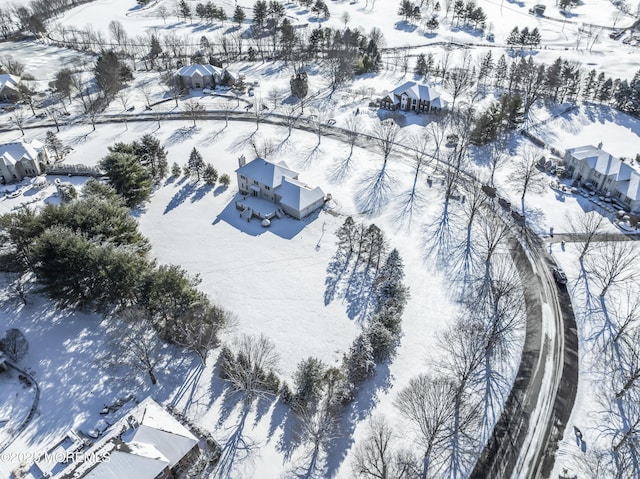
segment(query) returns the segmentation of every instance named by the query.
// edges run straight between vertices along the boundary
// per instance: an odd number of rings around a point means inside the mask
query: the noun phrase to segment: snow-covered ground
[[[585,278],[578,257],[583,243],[567,244],[565,248],[554,247],[554,256],[568,276],[568,289],[571,295],[578,329],[580,358],[578,391],[573,411],[557,454],[555,473],[560,474],[566,467],[569,477],[576,473],[580,477],[587,477],[587,458],[600,449],[607,451],[612,446],[613,434],[617,432],[618,440],[623,433],[617,430],[616,417],[621,423],[625,422],[617,416],[620,412],[613,401],[614,392],[611,379],[617,366],[617,362],[608,362],[602,347],[616,330],[609,330],[601,306],[598,288],[592,277]],[[636,288],[634,279],[615,286],[607,293],[606,300],[608,314],[613,318],[623,317],[636,300],[633,295]],[[578,440],[574,427],[582,432],[582,441]],[[635,242],[631,245],[636,252],[640,251],[639,243]],[[592,249],[590,255],[599,255],[599,251]]]
[[[267,230],[255,221],[249,224],[240,221],[232,201],[236,191],[234,170],[239,156],[252,154],[248,138],[255,125],[233,122],[225,130],[223,122],[209,122],[194,130],[183,123],[165,121],[159,131],[154,122],[130,123],[126,131],[123,125],[104,125],[86,137],[88,126],[78,126],[62,131],[62,141],[74,143],[76,149],[68,161],[95,164],[106,151],[106,147],[116,141],[132,141],[148,131],[157,135],[167,147],[170,162],[186,163],[190,150],[197,145],[206,161],[214,163],[219,172],[233,175],[229,189],[197,187],[187,180],[168,181],[155,192],[151,201],[140,215],[140,228],[151,240],[154,254],[160,262],[179,263],[192,273],[202,275],[202,290],[238,315],[238,327],[229,334],[264,332],[274,342],[281,357],[281,375],[289,381],[298,361],[313,354],[331,365],[339,360],[362,325],[347,316],[347,304],[339,298],[325,306],[324,291],[328,264],[335,251],[335,231],[347,214],[357,214],[356,204],[366,188],[361,179],[381,166],[380,161],[368,151],[356,149],[348,172],[344,176],[333,178],[347,156],[348,146],[324,138],[318,150],[312,151],[317,140],[314,134],[294,131],[292,137],[273,157],[299,170],[304,181],[318,185],[332,194],[338,205],[335,211],[322,213],[311,221],[278,220]],[[421,221],[434,213],[426,205],[418,222],[410,229],[399,227],[395,197],[407,189],[408,165],[396,160],[389,168],[389,175],[396,180],[396,185],[380,216],[371,219],[358,214],[358,220],[377,222],[389,239],[391,247],[398,247],[405,262],[407,279],[412,295],[403,322],[405,334],[398,356],[387,373],[392,387],[372,399],[377,411],[393,412],[391,404],[395,392],[413,376],[425,370],[427,353],[434,348],[435,332],[445,327],[455,310],[447,292],[447,284],[442,275],[424,262]],[[222,435],[235,416],[217,424],[226,399],[215,394],[222,386],[213,379],[213,357],[188,396],[184,396],[183,374],[166,381],[165,389],[154,394],[164,401],[175,401],[195,417],[204,416],[203,425],[214,428]],[[65,400],[75,400],[93,390],[87,383],[106,375],[104,371],[96,371],[86,376],[81,372],[58,379],[75,386],[70,390],[79,396],[58,398],[59,416],[53,424],[37,419],[22,437],[40,448],[65,430],[89,419],[92,405],[61,407]],[[67,360],[86,362],[86,354],[102,347],[94,317],[80,319],[49,317],[40,329],[52,328],[55,332],[47,337],[57,343],[65,341],[56,337],[58,325],[71,321],[70,331],[77,325],[73,343],[79,352]],[[265,446],[260,453],[266,463],[255,463],[256,471],[283,461],[270,461],[278,453],[279,427],[266,434],[274,417],[266,415],[248,435]],[[37,354],[28,357],[23,361],[42,376],[38,359],[51,355],[53,372],[59,368],[58,358],[46,348],[42,348],[29,327],[24,329]],[[279,142],[286,137],[286,129],[262,125],[254,140],[258,143],[268,138]],[[0,202],[3,211],[9,211],[25,201],[24,196]],[[423,185],[424,192],[434,206],[440,193]],[[25,316],[7,317],[10,325],[23,324]],[[276,477],[282,466],[273,466],[263,477]],[[54,199],[50,187],[42,191],[45,197]],[[13,134],[3,134],[2,141],[14,138]],[[12,447],[24,447],[26,443],[19,441]],[[115,387],[107,375],[104,381]],[[202,402],[193,400],[194,396],[203,398]]]
[[[239,155],[254,156],[249,137],[255,126],[247,123],[201,122],[195,130],[190,122],[162,120],[160,126],[153,122],[102,125],[94,132],[83,123],[64,126],[59,137],[74,149],[67,162],[95,165],[115,141],[132,141],[149,132],[159,137],[168,149],[170,162],[185,163],[194,145],[222,173],[233,177],[229,189],[198,187],[183,179],[165,181],[139,216],[140,226],[153,245],[153,253],[161,263],[177,263],[202,278],[202,290],[238,315],[238,327],[227,335],[265,332],[281,355],[280,374],[289,381],[298,361],[312,354],[335,365],[361,326],[347,315],[346,304],[339,298],[326,305],[323,300],[327,266],[335,250],[335,231],[347,215],[379,225],[404,259],[411,296],[403,321],[404,338],[394,362],[376,378],[350,410],[349,428],[339,443],[340,454],[330,459],[328,468],[342,478],[352,477],[347,450],[363,433],[364,417],[383,413],[399,424],[403,421],[392,406],[395,395],[416,374],[429,371],[428,357],[435,351],[436,333],[445,328],[457,311],[445,275],[425,258],[424,225],[437,215],[443,192],[420,183],[424,200],[411,225],[399,214],[401,195],[408,190],[412,174],[406,160],[392,159],[388,171],[395,182],[380,212],[367,216],[360,214],[368,188],[366,178],[380,168],[379,154],[357,148],[346,169],[348,146],[324,137],[316,150],[316,136],[296,130],[287,142],[285,129],[262,124],[253,141],[259,146],[279,146],[271,156],[300,171],[302,179],[332,194],[339,207],[302,222],[278,220],[268,230],[256,223],[240,223],[232,201],[236,190],[234,171]],[[150,392],[162,402],[178,405],[222,441],[235,429],[240,405],[215,376],[213,355],[203,370],[193,357],[177,355],[159,373],[159,386],[154,389],[138,380],[126,381],[94,360],[104,348],[100,317],[57,311],[33,293],[27,307],[5,297],[0,310],[0,324],[24,329],[32,349],[21,365],[32,370],[43,391],[38,416],[8,451],[40,451],[71,428],[89,428],[97,422],[102,405],[132,389],[139,398]],[[410,54],[433,53],[437,62],[450,51],[432,42],[478,43],[472,54],[474,60],[491,49],[496,59],[500,54],[515,55],[504,48],[505,39],[514,26],[541,29],[543,48],[535,52],[535,60],[549,62],[560,56],[617,77],[630,79],[640,66],[638,49],[610,39],[607,30],[600,31],[592,49],[587,49],[585,36],[577,43],[579,22],[612,25],[615,9],[607,0],[594,0],[574,8],[566,23],[554,2],[547,0],[547,20],[526,13],[537,0],[518,3],[478,0],[488,16],[495,42],[488,42],[476,32],[442,23],[435,36],[418,27],[400,23],[397,1],[360,2],[328,2],[332,17],[319,24],[343,29],[342,13],[349,12],[348,25],[367,32],[374,26],[382,29],[387,47],[415,46]],[[141,11],[132,0],[100,0],[66,12],[57,22],[67,28],[94,28],[107,36],[109,21],[120,20],[130,38],[157,31],[214,39],[234,26],[229,22],[208,26],[175,17],[175,0],[161,0]],[[603,141],[605,149],[618,156],[634,157],[640,145],[640,122],[602,106],[583,105],[578,109],[538,126],[534,133],[558,149]],[[293,439],[285,435],[290,418],[282,404],[264,403],[252,415],[242,430],[246,440],[256,446],[242,464],[239,477],[276,477],[296,466],[302,452],[292,450]],[[379,120],[366,106],[369,100],[411,78],[386,58],[387,71],[355,79],[348,87],[309,106],[309,112],[336,119],[339,126],[359,107],[364,131]],[[43,89],[61,67],[89,65],[96,60],[93,56],[32,42],[0,43],[0,53],[21,60]],[[557,233],[567,231],[567,218],[598,207],[589,199],[545,188],[542,193],[528,193],[525,202],[528,220],[542,235],[553,225]],[[269,93],[276,88],[287,97],[291,65],[239,63],[229,68],[261,81],[253,99],[245,95],[239,102],[206,96],[200,100],[208,108],[220,108],[225,102],[242,111],[244,103],[259,101],[282,113],[282,103],[270,104]],[[572,422],[588,432],[595,405],[587,399],[594,377],[583,373],[596,358],[583,357],[578,397]],[[127,91],[134,115],[145,107],[139,86],[147,82],[156,101],[165,95],[156,73],[136,72],[136,79]],[[52,185],[43,191],[0,200],[0,214],[27,202],[57,201]],[[287,15],[308,30],[318,23],[312,13],[287,3]],[[506,179],[512,167],[510,162],[496,175],[501,194],[518,206],[519,198]],[[550,246],[573,281],[575,274],[571,250]],[[405,133],[415,133],[435,117],[409,115]],[[327,86],[319,68],[310,75],[310,92],[315,93]],[[573,429],[568,428],[556,471],[571,451]],[[538,104],[532,115],[541,122],[559,109]],[[511,155],[518,155],[524,143],[520,138],[509,145]],[[1,142],[19,139],[19,132],[0,133]],[[27,137],[44,139],[45,129],[28,130]],[[159,111],[173,111],[176,104],[169,102],[155,107]],[[220,3],[231,16],[235,2],[224,0]],[[107,112],[117,114],[125,108],[115,101]],[[0,478],[17,464],[0,464]],[[462,50],[452,50],[452,64],[464,55]],[[239,4],[251,15],[252,2],[241,0]],[[8,399],[0,404],[0,421],[4,408],[13,407]],[[158,10],[164,6],[170,14],[164,22]],[[631,17],[622,17],[617,25],[630,25]],[[0,122],[8,124],[10,113],[2,113]],[[71,118],[81,109],[74,105]]]

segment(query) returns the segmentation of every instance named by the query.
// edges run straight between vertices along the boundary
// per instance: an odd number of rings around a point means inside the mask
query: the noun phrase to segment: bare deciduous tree
[[[394,450],[393,444],[397,437],[391,425],[384,416],[376,416],[368,422],[366,436],[357,445],[354,451],[354,458],[352,464],[352,471],[355,477],[370,479],[407,479],[417,477],[418,468],[416,459],[406,452]]]
[[[537,164],[538,160],[541,156],[539,151],[533,148],[526,148],[523,152],[521,156],[516,159],[515,164],[515,170],[509,175],[509,179],[515,188],[517,192],[521,193],[522,211],[523,217],[525,214],[524,204],[526,192],[541,192],[545,184],[545,175],[538,169]]]
[[[635,276],[638,258],[634,248],[633,242],[627,241],[608,241],[599,245],[597,249],[599,254],[589,255],[586,267],[587,271],[595,278],[602,288],[599,296],[603,299],[610,287],[632,280]]]
[[[162,343],[158,336],[152,323],[143,309],[133,307],[123,310],[116,318],[112,319],[107,328],[107,332],[111,349],[105,353],[104,359],[109,366],[116,367],[123,366],[137,370],[148,376],[152,385],[157,385],[157,380],[155,374],[155,369],[159,360]]]
[[[189,118],[193,121],[193,127],[195,128],[198,120],[203,119],[206,113],[204,106],[199,103],[199,101],[192,99],[188,99],[183,105],[184,110]]]
[[[580,252],[579,260],[582,262],[592,246],[598,235],[602,233],[606,222],[605,217],[597,212],[593,211],[591,212],[579,212],[578,214],[567,216],[571,236],[576,240]]]
[[[362,124],[360,118],[356,115],[352,115],[347,118],[345,125],[345,132],[347,136],[347,140],[350,148],[349,153],[349,159],[352,159],[353,152],[357,139],[362,132]]]
[[[422,478],[430,477],[429,473],[434,463],[443,451],[452,432],[451,428],[455,418],[455,405],[456,387],[453,382],[445,378],[434,378],[424,374],[411,379],[409,385],[399,393],[394,404],[405,417],[410,420],[417,433],[417,441],[423,451]]]
[[[375,124],[372,132],[373,140],[376,147],[382,156],[384,161],[382,170],[385,169],[388,159],[391,154],[397,147],[402,138],[402,134],[399,126],[392,119],[388,119]]]
[[[13,113],[10,119],[14,125],[18,127],[22,135],[24,136],[24,125],[26,121],[26,115],[23,109],[16,109]]]
[[[232,349],[240,360],[230,361],[223,365],[226,379],[230,381],[234,389],[246,393],[245,402],[250,405],[257,397],[270,392],[270,386],[266,380],[265,373],[277,370],[279,358],[274,345],[267,337],[261,334],[260,336],[241,335],[234,343]]]

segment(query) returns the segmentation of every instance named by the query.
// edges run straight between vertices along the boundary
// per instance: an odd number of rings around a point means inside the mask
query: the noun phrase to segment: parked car
[[[566,275],[563,270],[558,267],[557,267],[553,269],[553,275],[556,282],[561,285],[565,285],[567,283],[567,279]]]

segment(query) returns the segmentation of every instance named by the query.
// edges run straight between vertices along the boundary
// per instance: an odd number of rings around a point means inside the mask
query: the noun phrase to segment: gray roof
[[[421,84],[414,81],[408,81],[391,91],[392,94],[399,97],[405,94],[412,99],[417,99],[432,102],[440,97],[440,93],[433,88],[425,84]]]
[[[223,70],[219,68],[209,64],[196,64],[192,65],[184,66],[177,71],[177,74],[181,76],[186,76],[190,77],[197,73],[202,76],[221,76],[223,71]]]
[[[621,181],[616,185],[616,189],[629,198],[633,201],[637,201],[640,200],[640,174],[636,172],[633,172],[628,180]]]
[[[168,466],[168,462],[161,459],[157,459],[118,451],[114,451],[109,456],[109,461],[101,462],[83,478],[86,479],[153,479]]]
[[[9,74],[0,74],[0,91],[6,88],[17,91],[18,85],[20,78],[16,76]]]
[[[277,164],[261,158],[257,158],[237,169],[236,172],[252,180],[255,180],[264,185],[268,186],[273,189],[281,185],[283,177],[297,179],[298,173],[290,169],[283,160]]]
[[[14,160],[12,164],[24,158],[25,157],[36,162],[39,151],[43,148],[42,142],[35,140],[31,140],[29,141],[23,141],[1,144],[0,147],[0,155],[10,160]]]
[[[174,467],[199,441],[190,433],[188,437],[147,426],[143,424],[133,431],[133,434],[127,436],[125,441],[133,447],[136,444],[149,445],[156,449],[162,456],[168,460],[170,467]]]
[[[307,207],[315,203],[319,200],[324,199],[324,193],[320,187],[312,188],[298,181],[288,178],[284,178],[281,185],[277,190],[277,195],[281,197],[280,204],[291,207],[299,211],[303,210]]]

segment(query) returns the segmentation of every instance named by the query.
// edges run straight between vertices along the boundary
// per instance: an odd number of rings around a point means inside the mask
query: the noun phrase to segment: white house
[[[447,103],[436,89],[425,84],[421,84],[414,81],[408,81],[389,93],[381,99],[381,107],[390,110],[397,110],[421,112],[426,112],[439,111],[447,107]]]
[[[38,469],[44,477],[55,479],[167,479],[181,476],[189,465],[193,463],[199,452],[199,439],[156,402],[150,398],[146,398],[108,429],[104,435],[84,450],[82,443],[72,451],[64,449],[65,441],[57,444],[42,458],[34,463],[31,469]],[[87,459],[74,461],[67,464],[55,462],[57,458],[65,456],[65,452],[81,453],[81,457]]]
[[[7,183],[21,180],[26,176],[39,176],[44,170],[44,165],[49,163],[49,155],[43,143],[37,140],[25,140],[0,145],[0,183]]]
[[[245,163],[244,155],[239,160],[239,167],[236,171],[239,191],[243,194],[267,200],[276,204],[287,214],[298,219],[302,219],[324,205],[325,195],[321,188],[309,186],[298,180],[298,173],[290,169],[284,161],[276,163],[260,158],[255,159],[249,163]]]
[[[0,74],[0,101],[10,101],[12,102],[18,100],[19,96],[18,85],[20,81],[19,77],[9,74]]]
[[[624,161],[615,157],[601,149],[602,143],[597,147],[587,145],[568,149],[565,153],[564,161],[567,174],[580,183],[587,184],[603,194],[609,195],[628,207],[632,211],[640,211],[640,172],[628,161]]]
[[[233,84],[236,78],[224,68],[220,68],[209,64],[195,64],[193,65],[184,66],[177,71],[176,74],[183,88],[193,89],[212,88],[220,84]]]

